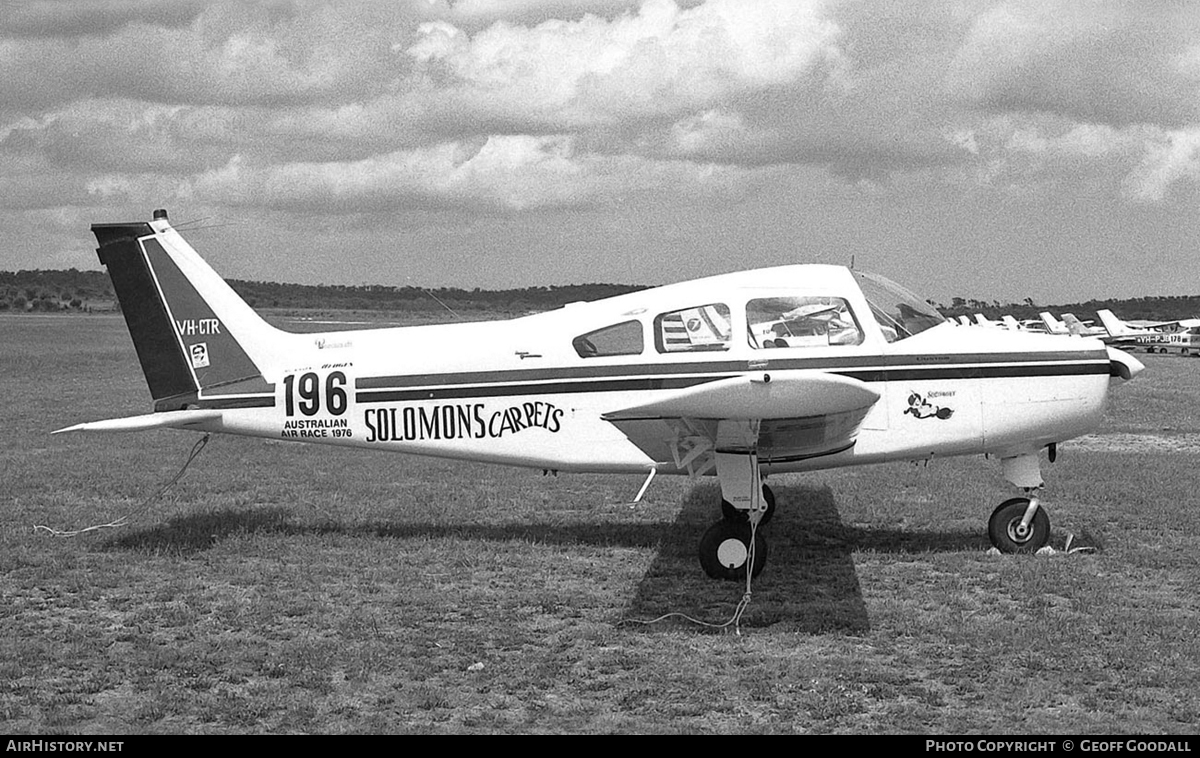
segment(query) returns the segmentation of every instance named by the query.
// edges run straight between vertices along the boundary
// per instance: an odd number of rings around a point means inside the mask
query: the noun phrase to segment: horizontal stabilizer
[[[681,390],[668,396],[605,414],[604,418],[611,421],[639,418],[779,419],[793,419],[826,416],[868,409],[880,398],[878,392],[857,379],[815,371],[788,371],[775,374],[759,372],[717,380]]]
[[[77,431],[106,432],[127,432],[169,428],[186,429],[200,423],[221,420],[222,412],[218,410],[181,410],[155,413],[131,417],[104,420],[79,424],[52,432],[52,434]]]

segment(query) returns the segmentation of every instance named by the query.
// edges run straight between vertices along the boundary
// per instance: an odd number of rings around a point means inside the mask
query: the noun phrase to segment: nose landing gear
[[[1042,483],[1039,456],[1035,453],[1002,458],[1002,470],[1006,479],[1024,490],[1027,496],[1009,499],[1000,504],[992,513],[988,522],[989,537],[994,547],[1004,553],[1034,553],[1048,543],[1050,535],[1050,520],[1038,496]]]
[[[996,508],[989,519],[988,527],[989,537],[993,545],[1003,553],[1033,553],[1048,543],[1050,532],[1050,520],[1044,508],[1040,507],[1039,500],[1035,496],[1013,498],[1005,501]]]

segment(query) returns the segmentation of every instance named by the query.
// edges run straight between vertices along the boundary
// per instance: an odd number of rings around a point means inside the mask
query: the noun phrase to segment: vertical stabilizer
[[[254,405],[273,397],[273,387],[267,380],[273,355],[286,335],[267,324],[207,265],[169,224],[165,211],[156,211],[152,222],[93,225],[100,261],[108,269],[157,410],[172,410],[188,407],[229,406],[231,401]]]
[[[1087,328],[1073,313],[1064,313],[1062,316],[1062,321],[1071,334],[1079,336],[1087,336]]]
[[[1048,312],[1040,312],[1039,317],[1045,325],[1048,332],[1052,334],[1069,334],[1069,331],[1065,325]]]
[[[1106,309],[1096,311],[1100,321],[1111,337],[1133,335],[1135,333],[1111,311]]]

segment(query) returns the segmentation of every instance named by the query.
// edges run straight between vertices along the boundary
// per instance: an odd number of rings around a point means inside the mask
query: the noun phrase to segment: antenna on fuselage
[[[419,285],[415,285],[417,288],[432,299],[453,316],[457,320],[463,320],[461,316],[454,311],[454,310],[425,287]],[[411,277],[406,277],[407,280],[411,282]]]
[[[458,314],[449,306],[427,289],[421,287],[422,291],[445,309],[457,320],[463,320],[461,316]]]

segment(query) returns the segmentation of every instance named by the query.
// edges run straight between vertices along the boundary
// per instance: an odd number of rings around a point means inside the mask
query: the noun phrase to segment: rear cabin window
[[[750,300],[747,305],[748,339],[752,347],[759,349],[809,347],[821,347],[861,344],[863,335],[847,303],[843,298],[823,296],[781,296]]]
[[[691,307],[661,314],[655,318],[654,325],[656,348],[663,353],[724,350],[729,348],[731,333],[730,309],[724,304],[717,303]]]
[[[644,344],[643,339],[643,331],[641,323],[635,320],[631,320],[586,333],[577,337],[572,341],[572,345],[579,356],[585,358],[609,356],[634,355],[642,353]]]

